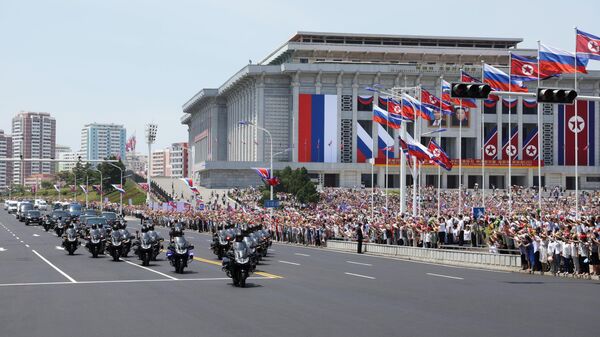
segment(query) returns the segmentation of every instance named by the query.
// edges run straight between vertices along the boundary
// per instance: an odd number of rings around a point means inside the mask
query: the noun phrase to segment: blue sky
[[[513,37],[524,37],[521,47],[536,48],[536,39],[562,49],[574,49],[574,25],[593,34],[600,34],[600,2],[591,0],[567,2],[561,1],[499,1],[485,6],[467,7],[484,2],[464,1],[462,5],[450,5],[450,1],[433,0],[420,2],[384,1],[266,1],[116,0],[0,0],[0,129],[10,132],[11,117],[21,110],[51,112],[57,119],[58,143],[69,145],[78,151],[81,126],[91,122],[112,122],[125,124],[129,134],[135,132],[142,144],[144,124],[153,121],[159,124],[157,144],[161,148],[173,142],[187,140],[187,130],[179,122],[182,104],[201,88],[218,86],[251,60],[260,60],[298,31],[318,31],[397,34]]]

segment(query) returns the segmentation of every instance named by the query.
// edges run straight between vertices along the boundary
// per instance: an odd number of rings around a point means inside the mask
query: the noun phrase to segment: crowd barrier
[[[363,243],[363,252],[377,255],[397,257],[410,260],[414,260],[453,265],[476,267],[480,268],[489,269],[511,271],[517,271],[521,269],[521,264],[520,255],[496,254],[455,250],[423,248],[404,246]],[[328,240],[327,245],[327,249],[355,252],[357,251],[357,242],[349,241]]]

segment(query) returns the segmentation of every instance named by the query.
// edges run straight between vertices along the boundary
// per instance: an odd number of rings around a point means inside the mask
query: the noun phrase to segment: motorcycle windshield
[[[111,240],[113,245],[120,245],[121,243],[121,237],[119,232],[112,232],[111,235]]]
[[[99,230],[95,229],[90,232],[90,237],[92,242],[95,243],[99,242],[101,238],[101,234]]]
[[[141,248],[144,249],[150,249],[152,245],[152,238],[148,233],[144,233],[141,238]]]
[[[73,229],[68,229],[67,232],[67,237],[69,241],[75,241],[76,239],[77,234],[75,230]]]
[[[249,251],[245,243],[241,242],[235,242],[233,246],[235,256],[236,260],[244,260],[248,259]]]
[[[187,251],[187,242],[184,237],[175,237],[174,241],[175,249],[178,254],[185,254]]]

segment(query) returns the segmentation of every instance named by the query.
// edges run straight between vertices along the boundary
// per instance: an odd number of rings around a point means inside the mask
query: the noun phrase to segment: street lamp
[[[246,125],[254,127],[259,130],[263,131],[267,134],[269,138],[270,148],[270,171],[272,176],[273,174],[273,146],[271,132],[266,129],[262,127],[258,126],[251,122],[246,120],[242,120],[237,123],[240,125]],[[270,185],[270,200],[273,200],[273,185]],[[271,215],[273,211],[273,208],[271,208]]]
[[[100,206],[101,210],[103,209],[102,205],[103,199],[102,201],[103,195],[103,176],[102,171],[96,168],[92,168],[93,171],[96,171],[100,173]]]
[[[106,163],[120,170],[120,182],[121,188],[124,188],[123,183],[123,172],[121,167],[109,162]],[[123,193],[119,192],[120,199],[119,214],[122,215],[122,207],[123,199],[122,201],[123,195]]]
[[[150,202],[151,186],[150,176],[152,159],[151,149],[151,145],[156,141],[157,128],[158,128],[157,124],[149,123],[146,127],[145,131],[146,141],[148,145],[148,154],[147,177],[147,189],[146,202],[147,206]]]

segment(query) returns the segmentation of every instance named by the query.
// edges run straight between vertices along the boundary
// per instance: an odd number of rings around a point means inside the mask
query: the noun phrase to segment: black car
[[[82,216],[90,216],[95,217],[100,216],[100,214],[97,210],[91,209],[85,209],[81,215]]]
[[[80,204],[76,203],[73,203],[68,206],[68,212],[70,216],[71,220],[78,218],[82,213],[82,207]]]
[[[42,224],[42,217],[40,211],[36,210],[30,210],[25,213],[25,224],[28,225],[32,223]]]
[[[28,203],[22,202],[18,208],[16,216],[17,218],[20,222],[24,222],[26,213],[31,210],[34,210],[34,206],[32,203],[26,202]]]
[[[102,212],[101,216],[106,219],[107,223],[112,226],[117,220],[117,214],[114,212]]]
[[[97,224],[99,229],[100,228],[105,228],[109,227],[107,220],[103,217],[95,217],[87,216],[81,221],[82,227],[89,229],[93,224]]]
[[[61,210],[54,210],[50,215],[50,221],[52,225],[55,225],[59,218],[62,218],[63,221],[68,222],[69,222],[70,218],[70,214],[68,212]]]

